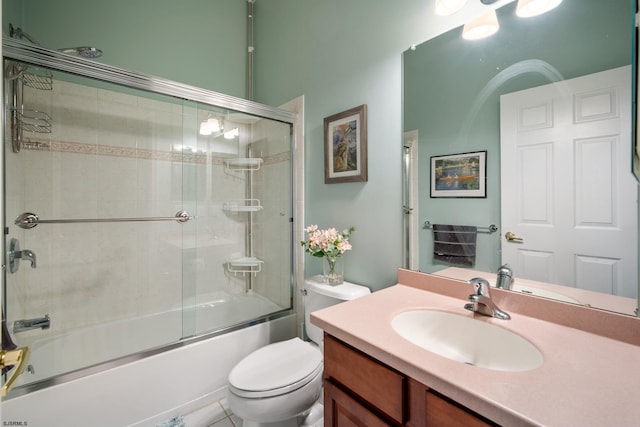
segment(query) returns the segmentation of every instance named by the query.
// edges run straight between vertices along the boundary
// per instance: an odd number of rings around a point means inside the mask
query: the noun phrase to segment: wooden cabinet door
[[[324,427],[383,427],[393,425],[386,422],[332,383],[331,381],[326,380],[324,383]]]
[[[460,406],[451,402],[428,390],[426,391],[426,408],[425,427],[439,427],[443,426],[450,427],[489,427],[495,425],[487,422]]]
[[[450,400],[435,392],[428,387],[413,379],[408,379],[408,407],[409,415],[407,425],[409,427],[488,427],[497,425],[464,407]]]
[[[328,427],[368,427],[391,426],[424,427],[489,427],[495,424],[461,405],[439,394],[423,384],[398,372],[363,354],[360,351],[346,345],[332,336],[325,335],[324,396],[324,425]]]
[[[389,418],[399,424],[403,424],[405,420],[404,400],[405,402],[406,377],[355,349],[346,345],[332,336],[326,335],[324,342],[324,378],[332,380],[370,404],[370,406],[378,409]]]

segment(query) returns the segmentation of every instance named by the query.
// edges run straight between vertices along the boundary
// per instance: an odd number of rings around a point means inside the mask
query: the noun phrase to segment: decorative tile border
[[[73,142],[49,140],[31,140],[22,144],[25,151],[46,151],[73,154],[78,154],[150,160],[178,162],[200,164],[207,164],[208,155],[205,153],[182,153],[169,151],[134,148],[104,145]],[[263,165],[269,165],[289,161],[291,157],[291,152],[282,152],[263,158]],[[211,156],[210,164],[217,165],[224,165],[224,160],[230,157],[215,156]]]

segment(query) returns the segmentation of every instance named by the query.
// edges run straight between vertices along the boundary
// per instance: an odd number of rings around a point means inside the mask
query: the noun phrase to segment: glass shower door
[[[4,183],[5,253],[9,254],[3,289],[3,307],[8,335],[17,346],[31,348],[29,365],[18,381],[22,393],[110,367],[187,343],[292,312],[292,158],[291,124],[189,100],[175,95],[164,95],[63,72],[46,70],[5,60],[5,71],[16,65],[15,73],[5,74],[5,100]],[[43,75],[49,84],[31,86],[29,78],[42,82]]]
[[[6,242],[11,266],[6,272],[4,305],[8,329],[17,345],[32,348],[30,367],[20,383],[30,383],[180,340],[183,335],[182,321],[183,275],[187,264],[183,262],[183,232],[193,224],[182,196],[182,170],[185,166],[184,154],[172,152],[172,147],[182,144],[184,106],[181,100],[147,93],[58,72],[51,74],[51,85],[46,90],[28,85],[26,75],[44,72],[29,65],[22,73],[5,82],[9,93],[17,86],[18,100],[14,106],[11,97],[5,109],[10,118],[18,108],[21,122],[20,133],[8,126],[4,145]],[[36,132],[27,115],[32,110],[49,116],[48,132]]]
[[[291,124],[197,104],[194,113],[197,118],[195,145],[190,148],[204,158],[197,166],[198,192],[185,191],[186,198],[196,198],[197,240],[192,240],[196,276],[184,289],[194,289],[194,310],[196,335],[229,328],[275,313],[291,309],[291,245],[292,239]]]

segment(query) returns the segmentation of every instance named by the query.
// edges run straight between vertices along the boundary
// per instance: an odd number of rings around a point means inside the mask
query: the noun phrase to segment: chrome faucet
[[[510,268],[508,264],[503,264],[497,271],[497,276],[496,287],[502,289],[511,290],[512,286],[514,282],[513,273],[512,269]]]
[[[469,299],[470,303],[465,304],[464,308],[473,312],[504,320],[510,320],[510,315],[497,307],[490,296],[490,286],[488,281],[479,277],[470,279],[469,282],[474,288],[475,293],[469,295]]]
[[[50,318],[48,314],[43,318],[39,318],[16,320],[13,324],[13,332],[16,333],[36,329],[48,329],[50,326]]]

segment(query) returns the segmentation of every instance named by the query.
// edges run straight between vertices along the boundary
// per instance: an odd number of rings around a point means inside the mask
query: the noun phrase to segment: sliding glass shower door
[[[143,352],[157,351],[190,338],[227,330],[292,309],[291,275],[292,267],[291,124],[188,99],[124,86],[5,58],[5,86],[4,201],[6,269],[3,287],[3,315],[7,332],[16,346],[31,348],[29,366],[17,386],[33,384],[61,375],[85,375],[83,369]]]

